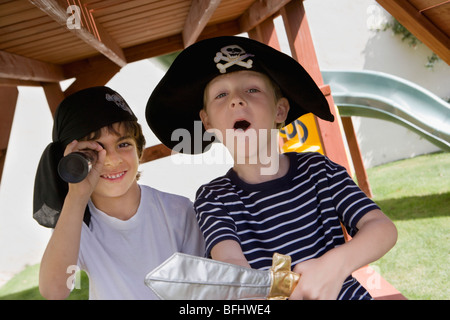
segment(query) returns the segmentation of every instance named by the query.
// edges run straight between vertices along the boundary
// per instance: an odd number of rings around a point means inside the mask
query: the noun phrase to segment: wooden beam
[[[89,87],[105,85],[116,73],[120,71],[120,68],[116,65],[112,64],[108,67],[106,67],[95,69],[93,69],[88,72],[81,73],[76,76],[76,80],[64,91],[64,95],[67,96],[78,91]]]
[[[68,2],[63,0],[28,0],[34,5],[43,11],[58,23],[66,28],[87,44],[105,56],[116,64],[121,67],[125,66],[127,63],[124,53],[120,47],[103,28],[101,24],[95,21],[95,20],[88,8],[84,4],[80,8],[80,16],[81,14],[80,24],[70,29],[67,27],[68,19],[73,17],[67,13],[68,6]]]
[[[249,37],[270,46],[280,51],[281,51],[281,47],[277,36],[275,27],[272,19],[266,19],[266,20],[257,25],[256,27],[248,31]]]
[[[55,82],[65,80],[62,68],[58,65],[57,65],[28,58],[15,54],[3,51],[0,51],[0,78],[33,81]]]
[[[421,41],[426,45],[443,60],[450,66],[450,41],[449,37],[432,23],[425,15],[420,12],[407,0],[377,0],[378,3],[401,23],[405,27]]]
[[[124,49],[125,54],[128,62],[133,62],[158,56],[182,50],[184,48],[182,36],[180,35],[175,35],[173,36],[167,37],[160,39],[137,45]]]
[[[198,38],[198,40],[221,36],[226,36],[235,35],[241,33],[240,28],[239,21],[237,20],[226,21],[228,22],[219,23],[214,25],[210,25],[204,28],[203,32],[201,34]]]
[[[66,79],[75,78],[81,74],[88,73],[92,73],[97,70],[101,70],[106,69],[110,67],[117,68],[118,66],[102,55],[97,55],[92,57],[72,62],[62,65],[62,66]]]
[[[193,0],[191,4],[190,10],[186,19],[182,34],[183,38],[184,47],[187,47],[192,44],[196,42],[196,41],[222,0]]]
[[[305,69],[315,81],[319,87],[323,85],[323,80],[318,63],[311,34],[302,1],[296,0],[290,3],[281,9],[284,24],[289,43],[290,48],[293,58],[297,60]]]
[[[335,162],[345,167],[350,174],[351,168],[346,152],[342,132],[339,123],[338,112],[331,95],[329,86],[324,86],[317,59],[303,4],[301,0],[293,0],[284,7],[281,10],[287,36],[291,50],[292,57],[300,63],[310,75],[321,89],[327,99],[331,112],[335,118],[334,122],[325,121],[317,117],[315,119],[322,145],[325,155]]]
[[[162,144],[158,144],[158,145],[153,146],[145,149],[141,158],[140,163],[144,163],[155,160],[165,157],[169,156],[172,154],[172,150],[168,148]]]
[[[0,87],[0,100],[2,104],[0,110],[0,182],[2,175],[4,166],[10,135],[13,120],[18,96],[18,91],[17,87]]]
[[[241,32],[247,32],[254,28],[262,22],[276,13],[283,7],[291,0],[261,0],[259,1],[255,1],[242,15],[239,20]]]
[[[124,52],[129,63],[162,55],[173,52],[183,50],[183,43],[181,34],[156,40],[134,46],[124,49]],[[108,59],[102,55],[98,55],[88,58],[72,62],[62,65],[65,78],[73,78],[82,73],[94,72],[100,69],[105,69],[111,67],[115,68],[116,66]]]
[[[368,198],[372,198],[373,196],[370,186],[367,173],[364,166],[363,160],[360,149],[356,134],[354,128],[351,117],[341,117],[342,122],[350,152],[352,159],[353,167],[354,167],[358,185]]]
[[[53,117],[55,113],[57,108],[61,102],[62,102],[65,97],[64,92],[62,91],[59,83],[43,83],[41,84],[44,90],[45,95]]]
[[[2,102],[2,106],[0,109],[0,149],[6,149],[8,144],[10,131],[11,128],[18,96],[18,90],[16,86],[15,88],[9,87],[0,87],[0,101]]]
[[[26,80],[10,79],[4,78],[0,78],[0,86],[14,87],[21,86],[41,86],[41,83],[37,81]]]
[[[181,33],[176,35],[172,36],[125,48],[124,51],[126,58],[129,63],[162,55],[182,50],[184,46]],[[98,67],[105,68],[111,65],[110,60],[101,55],[91,57],[62,65],[65,79],[76,77],[81,72],[90,72],[100,68]],[[204,28],[204,29],[198,38],[198,40],[219,36],[228,35],[234,35],[240,33],[239,24],[237,20],[233,20],[227,22],[211,25]]]

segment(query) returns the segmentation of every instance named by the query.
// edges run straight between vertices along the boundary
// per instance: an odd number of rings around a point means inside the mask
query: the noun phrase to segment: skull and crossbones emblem
[[[125,101],[120,95],[115,93],[113,94],[109,94],[107,93],[105,97],[107,101],[113,102],[119,107],[123,110],[131,114],[131,115],[133,114],[130,108]]]
[[[217,52],[214,58],[214,63],[215,61],[217,67],[221,73],[225,73],[227,68],[234,65],[238,65],[247,68],[252,68],[253,61],[249,58],[246,62],[244,60],[255,55],[247,53],[240,46],[236,45],[229,45],[221,48],[220,52]],[[221,61],[227,62],[225,64],[219,63]]]

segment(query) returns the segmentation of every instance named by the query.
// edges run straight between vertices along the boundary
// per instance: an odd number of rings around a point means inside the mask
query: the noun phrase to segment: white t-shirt
[[[141,191],[141,200],[137,213],[131,218],[125,221],[109,216],[99,210],[89,201],[89,207],[91,214],[91,220],[89,226],[84,223],[82,228],[78,264],[80,268],[86,271],[89,276],[89,299],[159,299],[143,282],[146,274],[162,263],[176,251],[199,256],[204,256],[204,241],[198,226],[191,201],[187,198],[177,195],[162,192],[147,186],[140,185]]]

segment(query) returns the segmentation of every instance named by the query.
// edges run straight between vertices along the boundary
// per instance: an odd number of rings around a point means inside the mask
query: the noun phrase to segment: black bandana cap
[[[117,122],[138,120],[124,99],[116,91],[104,86],[98,86],[81,90],[65,98],[58,107],[55,114],[52,136],[52,142],[47,146],[42,155],[37,169],[34,188],[33,211],[33,218],[42,226],[54,228],[59,217],[68,189],[68,184],[61,179],[57,171],[58,162],[62,159],[66,146],[74,140],[78,140],[103,127]],[[90,216],[87,207],[84,220],[87,224]]]
[[[329,108],[328,102],[314,81],[302,66],[293,58],[269,46],[249,38],[234,36],[225,36],[202,40],[188,47],[179,54],[152,93],[146,107],[146,119],[151,129],[162,143],[172,149],[177,145],[179,141],[171,141],[172,133],[177,129],[187,129],[193,138],[197,129],[195,123],[200,121],[199,111],[203,108],[203,96],[206,85],[217,76],[235,71],[246,70],[259,72],[266,75],[279,86],[283,94],[289,100],[290,108],[285,124],[289,124],[301,116],[310,112],[324,120],[334,121],[334,117]],[[211,142],[203,140],[202,151],[193,145],[188,151],[184,149],[179,152],[194,154],[206,151]],[[202,124],[202,137],[205,130]]]

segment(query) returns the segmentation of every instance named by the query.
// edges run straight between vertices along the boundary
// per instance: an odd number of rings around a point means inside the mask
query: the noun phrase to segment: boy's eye
[[[259,90],[255,88],[252,88],[247,90],[249,93],[254,93],[259,92]]]
[[[215,99],[219,99],[225,97],[226,95],[226,93],[221,93],[217,95]]]
[[[123,148],[133,145],[131,143],[127,142],[123,142],[119,144],[119,148]]]

